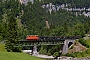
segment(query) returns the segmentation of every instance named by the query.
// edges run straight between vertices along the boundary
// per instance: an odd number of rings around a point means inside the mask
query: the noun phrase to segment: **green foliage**
[[[85,31],[84,27],[82,23],[78,23],[77,25],[76,23],[74,30],[75,28],[74,33],[75,34],[73,35],[78,36],[76,35],[85,36]]]
[[[64,56],[75,57],[75,56],[72,52],[71,54],[69,53],[65,54],[62,54],[62,56]]]
[[[90,56],[90,48],[85,51],[87,55],[88,53]]]
[[[14,47],[16,42],[18,42],[17,40],[21,39],[25,39],[26,37],[26,35],[31,35],[48,36],[75,36],[79,35],[81,36],[85,36],[85,34],[90,32],[90,18],[88,17],[80,16],[76,16],[73,14],[71,14],[75,12],[68,12],[64,10],[60,9],[60,10],[56,12],[52,12],[52,14],[48,14],[50,13],[46,12],[46,9],[41,8],[42,4],[52,3],[51,2],[56,5],[58,5],[59,3],[59,5],[64,3],[71,4],[70,8],[71,7],[86,7],[90,6],[89,3],[90,3],[89,0],[85,1],[86,0],[76,0],[78,1],[74,0],[44,0],[40,2],[36,1],[35,0],[34,4],[29,3],[25,6],[26,5],[22,5],[17,1],[19,0],[9,0],[11,1],[6,0],[5,2],[0,2],[0,40],[7,40],[6,43],[6,47],[8,48],[5,48],[9,51],[14,50],[12,51],[21,50],[18,48],[11,48]],[[59,51],[61,47],[59,46],[56,46],[52,47],[41,47],[41,48],[40,52],[46,54],[53,55],[55,51],[56,52],[58,52]],[[48,20],[50,27],[50,29],[48,29],[47,30],[45,21]],[[88,48],[88,45],[84,43],[82,44],[86,45]],[[11,16],[13,17],[10,17]]]
[[[61,53],[59,51],[61,50],[61,46],[63,45],[57,45],[55,46],[41,46],[39,53],[42,54],[52,55],[56,52]]]
[[[90,55],[90,49],[86,49],[88,50],[81,52],[77,52],[64,54],[64,56],[75,57],[81,58],[82,57],[86,57]]]
[[[87,40],[85,40],[82,38],[80,39],[79,40],[80,43],[88,48],[89,48],[89,46],[86,41]]]
[[[48,35],[53,36],[63,36],[64,32],[64,28],[62,27],[57,27],[56,29],[52,29],[50,34]]]
[[[61,9],[61,10],[56,12],[52,12],[52,14],[46,13],[46,10],[42,8],[41,9],[42,2],[44,4],[45,3],[46,5],[46,2],[51,2],[49,1],[44,1],[40,2],[36,1],[35,2],[34,4],[30,4],[30,3],[26,6],[22,5],[21,8],[22,8],[24,12],[24,16],[23,14],[21,18],[23,24],[25,24],[27,28],[27,31],[28,35],[37,35],[35,34],[39,35],[48,36],[48,35],[53,36],[51,35],[56,36],[61,36],[59,35],[63,36],[61,35],[66,36],[67,36],[76,35],[74,36],[79,35],[84,36],[85,35],[85,31],[84,26],[82,23],[83,21],[83,23],[89,18],[87,18],[83,16],[76,16],[70,12],[65,11]],[[45,22],[45,21],[48,20],[50,27],[49,31],[46,27]],[[77,25],[82,26],[78,29],[80,30],[75,29],[74,27],[76,26],[77,28]],[[54,1],[50,1],[53,2],[58,2],[56,0]]]
[[[90,39],[87,39],[86,42],[89,46],[90,48]]]
[[[41,54],[47,54],[47,51],[46,47],[48,46],[41,46],[41,48],[39,52]]]
[[[7,38],[5,46],[7,50],[7,51],[11,52],[14,51],[12,52],[16,52],[20,51],[20,49],[15,47],[15,46],[18,42],[17,31],[17,26],[16,19],[12,17],[8,17],[8,29],[7,36],[9,36],[5,38]]]
[[[7,15],[11,15],[16,18],[17,18],[17,20],[18,28],[17,33],[19,37],[19,39],[25,39],[26,37],[26,35],[32,35],[47,36],[69,36],[76,35],[74,36],[79,35],[84,36],[86,32],[87,34],[90,28],[89,25],[90,25],[89,20],[90,18],[89,18],[82,16],[76,16],[73,14],[71,13],[73,12],[68,12],[64,10],[60,9],[60,11],[54,12],[52,12],[52,14],[47,13],[45,8],[44,10],[41,6],[43,5],[41,4],[46,4],[50,2],[54,3],[55,5],[60,4],[67,3],[65,2],[73,4],[72,3],[72,1],[70,0],[60,0],[56,1],[58,0],[52,0],[54,1],[50,0],[51,1],[46,0],[39,2],[40,1],[35,1],[34,4],[31,4],[30,2],[25,6],[26,5],[22,5],[17,1],[19,0],[14,1],[16,0],[11,0],[13,1],[7,1],[0,3],[0,13],[1,11],[0,16],[1,14],[0,18],[0,22],[2,26],[0,26],[2,28],[0,36],[2,37],[0,38],[5,40],[4,36],[5,38],[7,35],[6,30],[7,32],[7,28],[6,27],[8,22],[7,17]],[[50,29],[48,29],[47,30],[45,21],[48,20],[50,27]],[[86,2],[85,0],[83,3]],[[77,2],[75,1],[74,1],[75,3]],[[3,24],[2,22],[3,20]],[[6,24],[5,22],[6,20]],[[89,28],[86,28],[87,27]]]
[[[59,53],[57,52],[56,51],[53,55],[54,57],[59,56]]]

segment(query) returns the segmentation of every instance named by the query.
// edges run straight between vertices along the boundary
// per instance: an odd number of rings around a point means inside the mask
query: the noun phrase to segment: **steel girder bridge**
[[[29,47],[34,46],[32,51],[34,52],[32,54],[37,54],[37,50],[37,46],[46,45],[61,45],[62,43],[63,47],[62,46],[63,50],[62,48],[62,54],[64,54],[68,52],[69,45],[68,47],[69,43],[72,43],[73,44],[76,39],[82,38],[82,36],[77,36],[63,37],[55,36],[51,37],[47,37],[43,36],[45,37],[42,36],[38,38],[40,39],[38,40],[19,40],[19,44],[18,42],[15,47]],[[35,53],[35,52],[36,52],[36,53]]]
[[[67,40],[75,40],[83,37],[79,36],[75,36],[65,37],[61,36],[63,37],[59,36],[61,37],[58,36],[48,37],[43,36],[42,38],[42,36],[38,39],[40,40],[19,40],[19,44],[16,44],[17,47],[18,45],[21,46],[34,46],[47,45],[55,45],[64,44],[64,41]]]

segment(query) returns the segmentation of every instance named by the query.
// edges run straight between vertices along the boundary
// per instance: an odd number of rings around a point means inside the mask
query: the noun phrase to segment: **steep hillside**
[[[62,0],[55,0],[51,1],[53,0],[48,1],[46,0],[44,2],[44,0],[40,2],[41,1],[35,0],[33,4],[30,2],[26,3],[28,4],[26,5],[19,3],[19,1],[18,0],[14,1],[15,0],[11,1],[7,1],[9,0],[2,2],[0,4],[0,21],[1,25],[0,26],[2,29],[0,30],[1,32],[1,36],[0,34],[1,38],[0,39],[4,39],[2,38],[7,36],[4,35],[7,35],[6,32],[7,29],[6,29],[8,22],[8,17],[9,15],[15,17],[17,21],[18,27],[17,31],[18,33],[19,38],[21,39],[25,39],[26,35],[32,35],[47,36],[68,36],[75,35],[73,36],[80,35],[84,36],[86,32],[87,33],[88,33],[90,29],[89,30],[90,26],[89,28],[90,23],[89,24],[90,18],[88,17],[86,17],[81,15],[77,16],[72,13],[74,12],[69,12],[62,9],[59,9],[61,10],[54,12],[56,11],[52,11],[51,15],[47,10],[49,9],[46,9],[42,8],[43,3],[44,4],[48,4],[47,3],[49,4],[50,2],[57,6],[57,2],[59,4],[60,1],[62,4]],[[48,21],[49,29],[47,29],[46,22],[47,21]],[[5,14],[6,16],[6,17],[4,16]],[[64,0],[63,3],[65,2]],[[75,2],[77,2],[76,0]],[[86,28],[87,26],[88,28]]]

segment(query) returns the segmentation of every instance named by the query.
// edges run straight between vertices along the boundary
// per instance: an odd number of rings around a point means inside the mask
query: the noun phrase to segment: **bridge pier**
[[[68,41],[66,40],[65,39],[63,47],[62,54],[66,54],[68,51]]]
[[[69,46],[67,45],[71,42],[73,45],[74,41],[75,40],[65,40],[64,43],[63,47],[62,54],[66,54],[68,51]]]
[[[32,56],[33,55],[35,55],[33,56],[38,55],[37,48],[37,46],[33,46]]]

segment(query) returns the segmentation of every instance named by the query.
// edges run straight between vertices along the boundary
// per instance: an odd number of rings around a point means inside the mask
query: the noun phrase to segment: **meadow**
[[[20,52],[22,53],[12,52],[7,52],[5,48],[4,49],[4,44],[0,43],[0,60],[45,60],[34,56],[29,55],[25,53],[24,53]]]
[[[20,53],[8,52],[0,52],[0,60],[43,60],[43,59],[32,56],[24,53]]]

